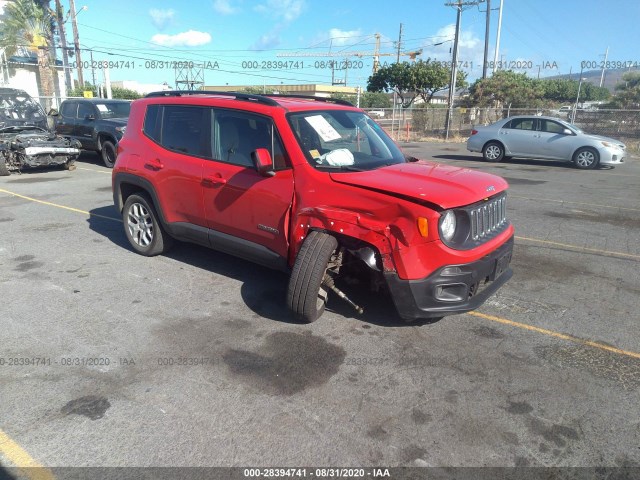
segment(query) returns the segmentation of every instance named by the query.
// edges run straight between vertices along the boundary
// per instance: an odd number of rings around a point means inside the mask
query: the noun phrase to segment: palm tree
[[[20,47],[25,47],[36,53],[40,78],[41,94],[46,97],[52,97],[54,93],[53,64],[50,54],[50,47],[52,43],[52,20],[49,11],[42,9],[32,0],[15,0],[6,5],[4,18],[0,26],[0,48],[4,48],[6,57],[10,57],[16,53]],[[46,99],[44,103],[47,111],[50,106],[50,99]]]

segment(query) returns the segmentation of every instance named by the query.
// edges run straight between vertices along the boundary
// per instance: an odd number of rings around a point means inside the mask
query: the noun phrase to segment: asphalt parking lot
[[[381,298],[361,298],[366,313],[358,317],[334,296],[324,317],[309,326],[294,323],[285,309],[286,276],[226,255],[180,243],[165,257],[146,258],[131,252],[111,197],[111,176],[94,155],[85,155],[74,172],[46,170],[0,178],[0,294],[2,325],[0,336],[0,463],[10,467],[24,459],[46,466],[640,466],[640,163],[636,157],[616,169],[581,171],[560,163],[528,160],[489,164],[466,151],[463,143],[402,144],[407,154],[502,175],[511,185],[507,212],[517,231],[512,280],[476,312],[418,325],[403,325],[390,305]]]

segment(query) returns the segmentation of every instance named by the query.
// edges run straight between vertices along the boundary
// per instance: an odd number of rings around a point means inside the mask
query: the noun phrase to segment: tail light
[[[471,134],[472,135],[474,135],[478,133],[478,131],[474,129],[472,129]]]

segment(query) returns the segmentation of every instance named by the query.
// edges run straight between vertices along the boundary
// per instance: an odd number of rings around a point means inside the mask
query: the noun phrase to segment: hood
[[[592,134],[583,134],[585,135],[589,138],[599,141],[603,141],[611,143],[615,145],[623,146],[623,148],[626,148],[624,143],[619,140],[618,140],[608,137]]]
[[[369,171],[348,173],[330,173],[332,180],[340,183],[373,190],[388,192],[393,195],[414,199],[419,202],[424,202],[435,204],[444,209],[469,205],[509,188],[507,182],[498,176],[463,168],[420,161],[421,162],[398,164]]]

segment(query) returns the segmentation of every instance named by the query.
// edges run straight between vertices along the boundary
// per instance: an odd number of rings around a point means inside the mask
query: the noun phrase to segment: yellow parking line
[[[613,256],[636,259],[640,260],[640,255],[597,249],[568,244],[557,242],[538,239],[532,238],[527,237],[515,236],[515,239],[525,241],[550,245],[559,246],[572,249],[577,251],[590,252],[606,255]]]
[[[640,353],[630,351],[621,349],[601,343],[583,339],[570,335],[527,324],[517,322],[503,318],[472,311],[467,313],[470,315],[511,326],[535,332],[587,346],[611,352],[616,354],[628,356],[633,358],[640,359]]]
[[[526,199],[526,200],[551,202],[565,204],[563,203],[571,204],[591,206],[596,207],[635,211],[640,211],[640,208],[625,207],[597,204],[582,202],[563,200],[552,199],[544,198],[535,198],[529,197],[510,194],[509,197],[512,198]]]
[[[123,221],[120,219],[96,214],[83,210],[58,204],[37,199],[23,195],[3,189],[0,189],[0,193],[5,193],[17,197],[41,204],[55,207],[91,216],[110,220],[119,222]]]
[[[28,452],[15,442],[4,432],[0,429],[0,453],[14,465],[19,469],[22,474],[32,480],[55,480],[55,477],[51,471],[40,464],[30,456]]]

